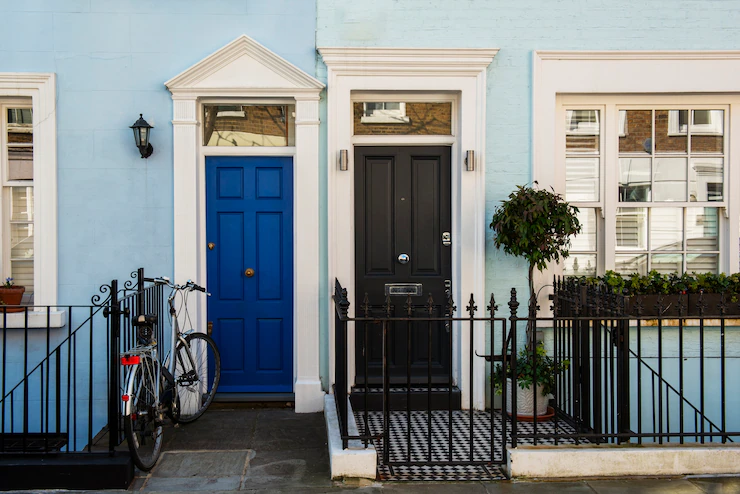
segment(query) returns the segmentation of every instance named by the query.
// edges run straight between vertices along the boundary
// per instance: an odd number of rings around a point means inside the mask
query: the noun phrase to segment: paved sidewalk
[[[643,479],[566,482],[519,482],[401,483],[361,481],[335,482],[330,479],[328,452],[323,414],[295,414],[292,409],[247,408],[239,405],[215,404],[197,422],[165,430],[164,452],[155,468],[147,474],[140,472],[129,491],[154,492],[234,492],[338,493],[343,492],[372,493],[528,493],[549,494],[612,493],[740,494],[740,477],[672,479]]]

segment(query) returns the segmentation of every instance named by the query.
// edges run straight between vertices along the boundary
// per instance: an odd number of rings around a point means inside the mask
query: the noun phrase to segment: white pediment
[[[165,83],[166,87],[173,93],[179,90],[198,90],[203,91],[223,89],[245,90],[250,89],[268,90],[273,89],[320,90],[324,87],[322,83],[286,60],[266,48],[246,35],[243,35]]]

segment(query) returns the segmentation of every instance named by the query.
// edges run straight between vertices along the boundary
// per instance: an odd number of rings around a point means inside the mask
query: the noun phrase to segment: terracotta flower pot
[[[21,286],[13,286],[11,287],[0,287],[0,300],[5,305],[0,305],[0,314],[2,311],[9,312],[20,312],[24,310],[24,307],[9,307],[12,306],[19,306],[21,303],[23,295],[25,291],[25,287]]]

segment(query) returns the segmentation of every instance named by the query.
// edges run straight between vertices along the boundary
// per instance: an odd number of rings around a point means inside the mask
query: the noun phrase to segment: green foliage
[[[616,291],[630,295],[648,295],[661,294],[665,295],[687,293],[725,293],[735,299],[740,295],[740,273],[730,274],[732,275],[708,273],[661,274],[654,270],[646,275],[633,274],[624,276],[612,271],[607,271],[604,276],[592,277],[575,277],[589,284],[598,284],[602,283],[612,288]]]
[[[516,359],[517,382],[520,388],[529,389],[535,382],[542,385],[544,396],[553,392],[556,375],[568,369],[570,364],[569,360],[564,360],[557,362],[547,354],[543,344],[539,341],[533,355],[531,351],[524,349],[520,351]],[[507,366],[507,372],[504,376],[503,366],[499,363],[492,373],[492,377],[496,393],[501,395],[504,380],[513,376],[511,365]]]
[[[568,257],[568,250],[570,246],[570,236],[581,232],[581,226],[577,218],[578,209],[563,201],[562,196],[552,191],[524,186],[517,186],[517,190],[510,194],[495,211],[490,226],[495,232],[494,245],[508,254],[524,257],[531,267],[535,267],[541,271],[546,268],[548,262]]]

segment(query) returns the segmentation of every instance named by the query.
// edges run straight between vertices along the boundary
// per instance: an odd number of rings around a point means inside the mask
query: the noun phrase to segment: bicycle
[[[133,460],[141,470],[148,471],[155,465],[161,452],[163,427],[166,415],[175,423],[189,423],[200,417],[210,405],[216,392],[220,378],[220,354],[213,340],[207,335],[190,330],[182,332],[179,325],[175,300],[178,294],[182,294],[181,311],[184,311],[184,320],[189,321],[187,306],[188,293],[199,290],[210,296],[205,289],[189,280],[185,285],[174,285],[165,277],[148,280],[158,284],[166,285],[172,289],[167,301],[172,322],[171,343],[170,348],[162,364],[158,358],[154,327],[158,323],[156,315],[139,315],[134,321],[137,346],[121,354],[121,365],[131,367],[122,398],[123,402],[124,431]]]

